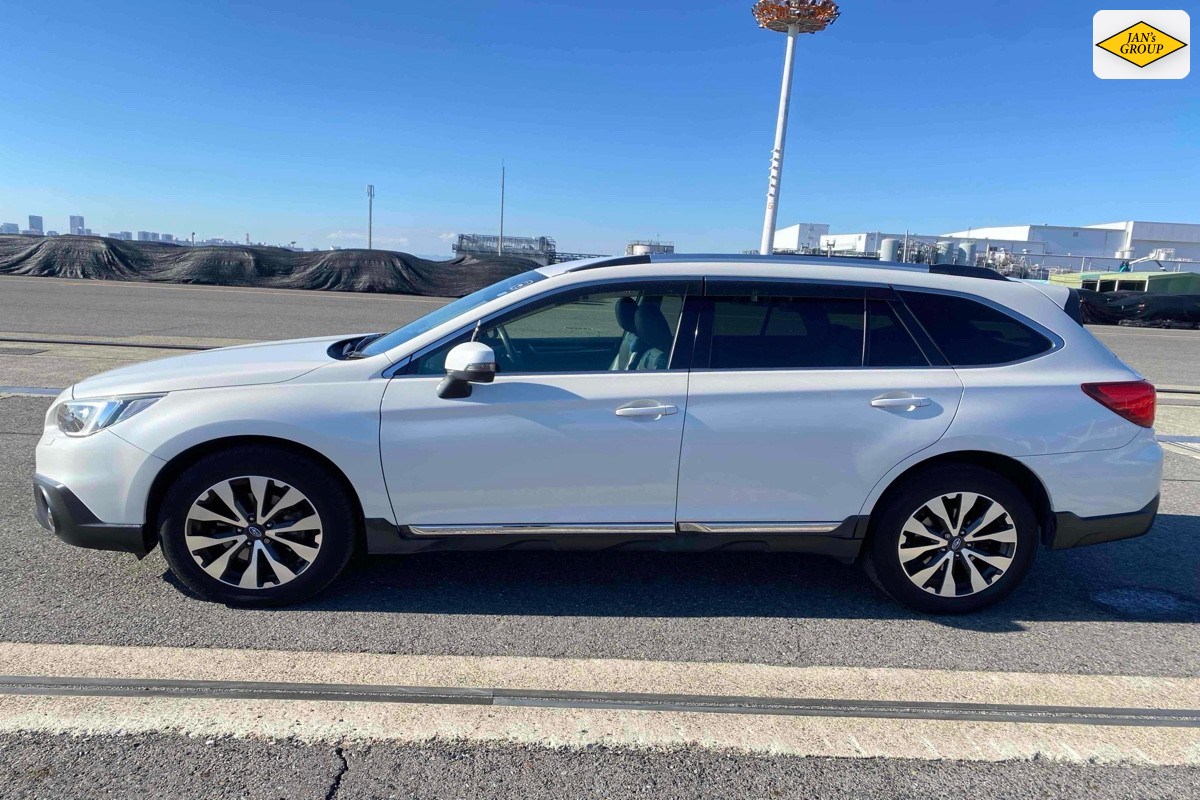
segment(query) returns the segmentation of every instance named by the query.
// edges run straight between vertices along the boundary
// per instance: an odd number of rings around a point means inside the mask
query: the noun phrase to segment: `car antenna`
[[[470,341],[473,342],[477,341],[479,335],[481,330],[482,323],[482,319],[477,321],[477,322],[472,334]]]

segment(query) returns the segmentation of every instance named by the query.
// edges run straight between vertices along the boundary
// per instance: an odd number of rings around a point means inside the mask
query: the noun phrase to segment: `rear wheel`
[[[1018,586],[1033,564],[1038,544],[1037,522],[1031,504],[1010,481],[980,466],[936,467],[905,479],[880,510],[867,547],[865,565],[869,575],[890,597],[927,613],[964,613],[979,610],[1001,599]]]
[[[341,572],[352,554],[358,522],[349,498],[326,468],[309,459],[286,450],[248,445],[207,456],[186,470],[167,492],[159,513],[159,531],[165,558],[177,578],[200,597],[233,605],[281,605],[300,601],[321,590]]]

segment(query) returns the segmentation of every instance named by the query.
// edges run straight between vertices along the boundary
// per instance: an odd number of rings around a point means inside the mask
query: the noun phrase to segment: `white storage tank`
[[[974,266],[976,261],[976,244],[973,242],[962,242],[958,244],[959,257],[957,263],[964,266]]]
[[[881,241],[880,248],[880,261],[894,262],[898,260],[899,250],[899,241],[895,238],[886,238]]]

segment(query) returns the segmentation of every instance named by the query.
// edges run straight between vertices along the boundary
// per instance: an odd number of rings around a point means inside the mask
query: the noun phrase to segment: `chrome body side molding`
[[[842,523],[836,522],[702,522],[681,522],[677,525],[681,533],[730,534],[818,534],[829,533],[837,529]]]
[[[676,527],[672,523],[650,524],[631,523],[627,524],[501,524],[472,526],[468,525],[408,525],[407,529],[411,535],[423,537],[446,536],[472,536],[498,535],[519,536],[550,536],[580,534],[610,534],[619,533],[633,535],[672,535],[676,533]]]

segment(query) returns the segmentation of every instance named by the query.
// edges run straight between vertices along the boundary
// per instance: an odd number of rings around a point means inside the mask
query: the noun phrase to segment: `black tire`
[[[865,551],[864,566],[871,579],[892,598],[919,611],[932,614],[957,614],[974,612],[998,602],[1015,589],[1032,567],[1040,543],[1036,517],[1030,502],[1014,484],[994,472],[972,465],[945,465],[930,468],[907,478],[890,492],[876,512]],[[951,597],[937,594],[918,585],[909,577],[898,551],[904,534],[902,529],[911,517],[936,498],[966,492],[982,495],[994,501],[1005,509],[1017,536],[1009,566],[985,588],[974,593]],[[963,554],[947,557],[956,573],[951,577],[964,592],[972,576],[968,570],[977,564],[984,570],[990,569],[974,559],[971,565],[957,564],[957,559],[968,559]],[[947,552],[937,549],[915,562],[907,562],[915,574]],[[947,574],[940,570],[925,581],[926,585],[935,584]],[[958,509],[959,516],[970,511]]]
[[[258,445],[235,447],[204,457],[185,470],[167,491],[158,513],[158,528],[164,556],[173,574],[192,592],[204,599],[242,607],[289,605],[308,598],[325,588],[341,573],[353,554],[359,525],[354,506],[339,482],[326,468],[311,459],[285,449]],[[283,585],[249,589],[231,585],[211,576],[196,561],[185,542],[185,527],[192,504],[206,495],[211,487],[242,476],[260,476],[281,482],[301,492],[318,515],[323,530],[317,555]]]

